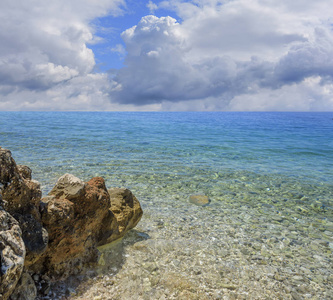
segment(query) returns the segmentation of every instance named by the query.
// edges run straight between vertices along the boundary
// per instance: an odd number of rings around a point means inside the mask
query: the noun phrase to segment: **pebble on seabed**
[[[209,198],[205,195],[197,194],[199,195],[192,195],[189,197],[189,201],[194,204],[200,206],[207,206],[210,202]]]

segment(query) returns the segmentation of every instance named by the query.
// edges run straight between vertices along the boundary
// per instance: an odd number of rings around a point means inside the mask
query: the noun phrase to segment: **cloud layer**
[[[142,5],[148,5],[152,12],[157,12],[161,9],[171,11],[179,16],[179,21],[169,17],[144,16],[138,24],[122,33],[125,48],[120,45],[112,45],[108,47],[125,55],[125,67],[111,74],[94,74],[95,58],[89,44],[97,40],[90,22],[96,18],[112,14],[122,14],[123,0],[75,1],[56,0],[50,3],[40,0],[35,0],[29,3],[17,0],[4,0],[0,5],[0,40],[0,98],[0,109],[23,109],[88,110],[303,110],[333,110],[333,38],[330,0],[307,1],[267,0],[196,0],[190,1],[170,0],[157,3],[145,1]]]
[[[0,109],[16,109],[21,107],[25,109],[39,109],[36,103],[42,107],[51,109],[58,105],[57,109],[62,109],[64,104],[68,103],[68,86],[72,84],[73,92],[79,88],[80,82],[91,80],[93,90],[94,84],[98,85],[102,77],[91,74],[95,65],[94,53],[86,45],[94,41],[94,34],[93,29],[89,24],[94,18],[103,16],[107,14],[121,14],[120,6],[124,4],[122,0],[101,0],[97,1],[83,0],[73,0],[69,1],[63,0],[48,1],[38,0],[31,1],[15,0],[2,0],[0,6]],[[62,103],[49,96],[53,92],[63,90]],[[100,90],[94,90],[97,96]],[[13,101],[18,106],[12,105]]]
[[[215,103],[215,109],[235,109],[233,99],[237,98],[237,109],[249,109],[249,99],[257,98],[261,105],[253,105],[253,109],[258,110],[272,109],[279,110],[310,110],[333,109],[332,97],[333,59],[333,37],[330,20],[328,1],[320,1],[313,3],[278,1],[243,0],[225,1],[200,1],[186,2],[173,0],[160,3],[160,7],[172,9],[183,19],[180,24],[170,17],[160,18],[152,16],[143,17],[138,25],[125,31],[123,37],[128,53],[125,61],[127,68],[121,69],[115,78],[113,97],[117,102],[141,104],[172,102],[177,103],[186,100],[202,100],[208,103]],[[304,94],[304,88],[310,89],[308,97],[314,97],[309,105],[292,105],[294,98]],[[286,100],[281,101],[280,97],[273,96],[279,89],[283,89]],[[261,103],[263,97],[269,97],[264,100],[265,104]],[[323,106],[316,104],[327,101]],[[306,98],[303,103],[309,103]]]

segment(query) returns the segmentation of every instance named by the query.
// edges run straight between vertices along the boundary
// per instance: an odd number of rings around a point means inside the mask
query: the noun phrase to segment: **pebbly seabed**
[[[185,196],[187,188],[180,189],[184,201],[180,201],[179,196],[165,194],[163,199],[147,198],[142,194],[136,195],[143,201],[145,214],[138,226],[123,239],[122,243],[105,250],[104,263],[100,266],[99,275],[85,280],[72,295],[71,299],[93,298],[98,299],[332,299],[333,275],[332,268],[333,234],[333,222],[321,216],[329,211],[311,202],[313,196],[332,194],[329,186],[317,190],[310,186],[306,190],[296,182],[280,182],[275,178],[275,186],[266,184],[268,177],[258,178],[257,184],[240,184],[237,179],[231,179],[225,187],[229,192],[222,196],[213,190],[208,194],[213,201],[209,206],[201,207],[191,204]],[[252,175],[236,174],[245,176],[248,181]],[[250,201],[254,196],[258,201]],[[116,252],[118,256],[111,256]]]
[[[118,243],[102,249],[99,268],[88,271],[86,275],[66,282],[66,286],[54,287],[54,294],[51,298],[90,299],[333,299],[333,281],[332,261],[333,241],[333,143],[333,122],[330,114],[281,113],[64,113],[0,113],[1,143],[12,151],[19,163],[29,165],[34,170],[41,170],[33,174],[47,192],[61,174],[68,172],[85,180],[97,175],[104,177],[108,186],[129,187],[143,206],[144,214],[139,224]],[[206,195],[211,203],[202,207],[189,202],[189,197],[194,194]]]

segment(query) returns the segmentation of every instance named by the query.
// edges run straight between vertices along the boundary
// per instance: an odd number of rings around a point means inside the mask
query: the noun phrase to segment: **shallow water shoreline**
[[[332,209],[327,206],[313,204],[324,202],[332,195],[331,185],[314,186],[302,185],[297,180],[278,177],[274,177],[276,185],[265,183],[266,176],[262,177],[256,175],[256,181],[247,173],[236,173],[234,179],[227,179],[227,189],[212,189],[207,193],[211,200],[209,206],[199,207],[189,202],[188,196],[194,186],[186,186],[180,189],[176,180],[166,188],[158,185],[147,190],[139,188],[134,192],[142,204],[145,214],[136,229],[131,232],[114,248],[104,250],[103,262],[96,271],[88,274],[79,286],[74,282],[69,299],[247,299],[331,299],[333,287],[332,255],[333,249],[333,234]]]
[[[120,254],[114,259],[104,254],[105,263],[98,278],[92,272],[75,291],[79,294],[69,296],[74,299],[94,298],[99,299],[292,299],[331,299],[333,287],[332,279],[333,207],[333,121],[330,113],[88,113],[23,113],[0,113],[1,142],[4,147],[11,149],[18,163],[29,165],[34,171],[33,178],[41,182],[44,194],[48,192],[62,174],[71,173],[85,181],[95,176],[103,176],[108,187],[125,187],[131,190],[143,206],[144,215],[137,228],[123,239]],[[198,193],[206,195],[212,200],[205,208],[189,203],[189,196]]]

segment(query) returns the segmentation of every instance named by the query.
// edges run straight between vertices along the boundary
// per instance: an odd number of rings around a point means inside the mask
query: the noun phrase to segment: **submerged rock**
[[[200,206],[207,206],[210,202],[210,198],[209,200],[208,196],[200,194],[196,194],[198,195],[191,195],[189,198],[190,203]]]

